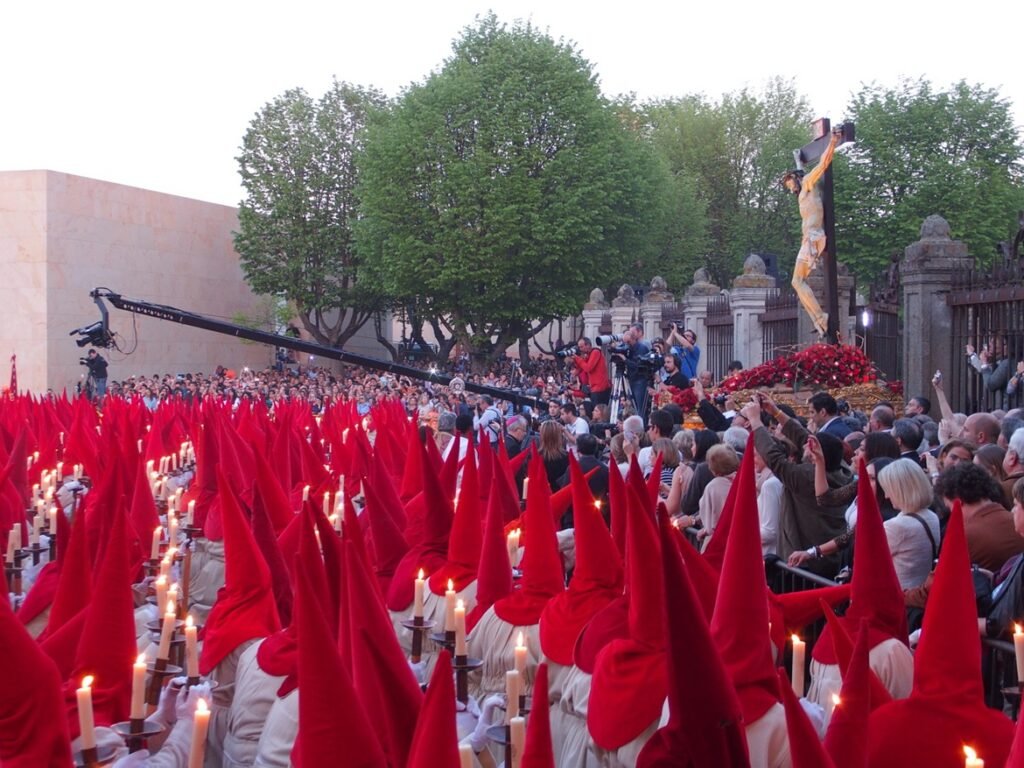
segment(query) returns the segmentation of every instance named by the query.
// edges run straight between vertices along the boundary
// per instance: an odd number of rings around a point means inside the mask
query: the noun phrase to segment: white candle
[[[186,524],[190,528],[194,526],[194,521],[195,507],[196,503],[194,499],[188,503],[187,511]]]
[[[456,603],[454,620],[455,630],[455,653],[456,657],[463,657],[467,656],[466,634],[466,610],[464,602],[460,599]]]
[[[86,675],[82,681],[82,686],[78,688],[76,692],[78,716],[81,735],[81,745],[83,750],[95,748],[96,744],[91,688],[94,679],[93,675]]]
[[[206,700],[201,698],[197,701],[197,705],[193,720],[193,735],[189,758],[188,768],[203,768],[205,747],[210,716],[210,712]]]
[[[449,578],[448,587],[445,594],[446,606],[445,631],[455,631],[455,618],[456,596],[453,581]]]
[[[506,710],[507,724],[519,715],[520,676],[518,672],[514,670],[508,670],[506,673],[506,697],[507,701]]]
[[[965,768],[984,768],[984,760],[977,757],[976,751],[972,748],[965,745],[963,749],[965,757]]]
[[[26,529],[27,527],[24,523],[20,522],[15,524],[15,528],[13,529],[18,531],[19,548],[23,549],[27,547],[28,543],[26,535]]]
[[[33,519],[32,530],[30,536],[30,544],[33,546],[37,546],[39,542],[40,531],[42,527],[42,516],[36,514]]]
[[[137,659],[133,666],[130,717],[132,719],[141,720],[145,718],[145,683],[147,666],[145,652],[138,655]]]
[[[57,516],[59,512],[56,506],[51,506],[48,513],[49,519],[49,528],[51,535],[56,535],[57,529]]]
[[[528,477],[523,479],[522,494],[522,500],[525,502],[527,499],[529,479]]]
[[[330,513],[330,492],[325,492],[323,496],[323,514],[328,517]]]
[[[83,466],[80,464],[74,464],[73,469],[74,479],[78,480],[82,477],[83,471]]]
[[[525,718],[516,716],[510,720],[511,753],[512,759],[512,764],[511,768],[518,768],[521,764],[525,742]]]
[[[166,609],[163,617],[160,640],[157,654],[157,658],[165,661],[169,659],[170,644],[176,618],[175,607],[173,600],[168,599]]]
[[[37,499],[40,494],[40,484],[33,484],[32,489],[31,495],[32,499]]]
[[[802,697],[804,693],[805,669],[805,653],[806,643],[794,634],[792,637],[793,650],[792,655],[792,685],[794,693],[797,697]]]
[[[515,529],[508,534],[507,539],[507,544],[510,566],[515,567],[517,563],[519,551],[519,544],[521,533],[519,529]]]
[[[154,460],[148,460],[146,464],[146,472],[147,476],[153,479],[155,474],[154,469]]]
[[[517,643],[514,649],[514,665],[517,672],[524,677],[527,661],[527,648],[525,644],[524,633],[520,631],[517,638]]]
[[[172,546],[178,542],[178,529],[179,525],[177,516],[172,513],[168,513],[168,538],[169,542]]]
[[[18,534],[13,526],[9,532],[6,556],[6,562],[10,565],[14,566],[17,548]]]
[[[310,485],[306,485],[303,489],[303,493],[302,500],[304,502],[308,501],[310,489]]]
[[[460,744],[459,746],[460,768],[473,768],[473,754],[472,747],[467,744]]]
[[[1016,661],[1017,678],[1018,682],[1024,682],[1024,628],[1019,624],[1014,624],[1014,630],[1013,637]]]
[[[418,576],[414,581],[415,586],[414,599],[414,617],[423,617],[424,613],[424,592],[425,582],[423,569],[419,569]]]
[[[151,554],[150,560],[158,560],[160,556],[160,547],[162,536],[162,526],[157,525],[152,535]]]
[[[186,618],[185,631],[186,655],[186,673],[189,678],[199,678],[198,662],[197,639],[197,628],[194,624],[192,616],[190,615]]]
[[[157,603],[158,615],[165,614],[168,595],[168,580],[166,576],[160,575],[156,580],[154,585]]]

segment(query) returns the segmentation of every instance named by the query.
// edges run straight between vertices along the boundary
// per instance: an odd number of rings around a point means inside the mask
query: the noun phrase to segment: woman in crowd
[[[974,463],[987,471],[1003,489],[1005,478],[1003,464],[1005,456],[1005,450],[996,444],[987,444],[979,447],[974,455]],[[1012,500],[1004,488],[1003,503],[1008,509],[1012,507]]]
[[[553,492],[558,489],[558,481],[568,470],[569,466],[568,455],[564,442],[563,428],[560,422],[555,420],[544,421],[540,426],[539,437],[539,452],[544,463],[549,483]]]
[[[707,464],[713,477],[700,498],[698,516],[703,525],[704,547],[706,548],[721,516],[728,493],[739,467],[739,458],[731,446],[724,445],[715,445],[707,452]]]
[[[940,535],[940,523],[937,515],[928,508],[932,501],[933,493],[931,483],[920,465],[908,459],[898,459],[884,467],[878,474],[877,482],[899,513],[884,523],[889,548],[902,589],[909,589],[924,583],[938,554]]]
[[[672,439],[665,437],[659,437],[652,445],[652,460],[656,461],[659,455],[662,459],[661,474],[660,481],[661,497],[667,499],[675,471],[680,466],[680,455]]]
[[[1008,640],[1013,630],[1013,624],[1019,622],[1024,613],[1024,557],[1017,555],[1009,560],[997,577],[996,585],[992,593],[992,602],[986,616],[978,620],[981,633],[991,637],[1003,637]],[[1012,512],[1014,529],[1018,536],[1024,537],[1024,479],[1019,479],[1012,488],[1013,502]]]

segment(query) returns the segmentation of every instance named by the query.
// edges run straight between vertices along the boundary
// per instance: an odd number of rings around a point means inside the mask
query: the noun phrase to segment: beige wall
[[[238,226],[235,208],[49,171],[0,172],[0,272],[7,285],[4,318],[0,328],[0,381],[7,383],[6,361],[11,353],[18,354],[19,388],[32,391],[72,388],[84,369],[77,363],[84,350],[77,347],[68,332],[99,319],[98,311],[88,294],[94,287],[105,286],[126,296],[161,303],[229,320],[238,313],[253,318],[267,316],[268,303],[248,290],[232,245],[232,231]],[[127,356],[115,350],[103,351],[110,363],[110,378],[117,381],[132,374],[211,370],[219,363],[237,368],[266,366],[273,356],[270,348],[139,316],[133,329],[132,314],[111,310],[111,328],[122,335],[122,347],[136,350]]]

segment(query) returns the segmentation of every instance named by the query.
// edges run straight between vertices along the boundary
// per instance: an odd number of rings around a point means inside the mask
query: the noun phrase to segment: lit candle
[[[160,640],[158,649],[157,658],[166,661],[169,657],[170,644],[176,619],[175,606],[173,600],[168,599],[165,612],[163,618]]]
[[[521,630],[518,634],[517,641],[514,651],[514,665],[516,670],[520,676],[524,676],[527,662],[527,648],[525,644],[524,634]]]
[[[337,513],[333,513],[328,516],[328,519],[333,528],[337,533],[341,533],[342,529],[341,517]]]
[[[806,643],[794,634],[792,637],[793,650],[792,655],[792,685],[794,693],[797,697],[802,697],[804,693],[805,669],[805,653]]]
[[[156,580],[154,585],[157,603],[158,615],[163,615],[166,609],[168,594],[168,580],[166,576],[160,575]]]
[[[12,566],[16,563],[15,562],[17,548],[18,536],[19,535],[13,527],[9,531],[6,558],[6,563]]]
[[[160,545],[162,537],[162,526],[157,525],[152,535],[151,554],[150,560],[158,560],[160,556]]]
[[[141,720],[145,718],[145,691],[146,669],[147,669],[145,652],[138,655],[133,667],[131,698],[130,718],[136,720]]]
[[[198,662],[197,639],[197,628],[194,624],[192,616],[190,615],[186,618],[185,629],[186,659],[186,673],[189,678],[199,678]]]
[[[175,544],[178,539],[178,529],[179,525],[177,516],[172,513],[168,513],[168,529],[169,527],[168,538],[171,545]]]
[[[984,768],[984,760],[977,757],[976,751],[972,748],[965,745],[963,749],[965,757],[965,768]]]
[[[466,609],[463,601],[460,599],[456,602],[454,619],[455,633],[455,657],[463,657],[467,656],[466,635]]]
[[[86,675],[82,680],[82,685],[76,692],[79,723],[81,735],[81,745],[83,750],[95,748],[96,744],[91,688],[94,679],[93,675]]]
[[[191,528],[194,524],[194,520],[195,508],[196,503],[194,499],[188,503],[186,522],[186,525]]]
[[[472,747],[467,744],[460,744],[459,746],[460,768],[473,768],[473,754]]]
[[[57,516],[59,512],[56,506],[51,506],[48,513],[49,521],[49,528],[51,535],[56,535],[57,529]]]
[[[328,517],[330,513],[330,491],[324,493],[323,498],[323,514]]]
[[[508,534],[507,539],[507,544],[509,560],[511,566],[516,567],[519,551],[519,543],[521,533],[519,529],[515,529]]]
[[[507,697],[506,712],[507,722],[511,722],[511,720],[519,715],[519,708],[520,682],[519,673],[514,670],[508,670],[506,673],[506,699]]]
[[[1016,661],[1017,679],[1019,683],[1024,681],[1024,628],[1019,624],[1015,623],[1013,637]]]
[[[146,473],[148,477],[153,478],[155,474],[154,469],[154,460],[148,460],[146,464]]]
[[[310,489],[310,485],[306,485],[303,489],[302,501],[304,502],[308,501]]]
[[[31,497],[34,499],[38,498],[40,493],[40,484],[33,484],[32,488]]]
[[[56,467],[56,478],[59,483],[63,478],[63,462],[57,462]]]
[[[174,510],[176,513],[180,512],[181,507],[181,503],[184,491],[184,489],[180,487],[176,489],[174,496]]]
[[[32,530],[30,536],[30,544],[36,547],[39,543],[39,537],[42,524],[42,517],[38,514],[34,516],[33,521]]]
[[[525,502],[527,499],[529,479],[528,477],[523,479],[522,494],[522,500]]]
[[[193,734],[189,758],[188,768],[203,768],[205,747],[210,716],[210,712],[206,700],[201,698],[197,702],[196,709],[193,720]]]
[[[78,480],[82,477],[83,471],[83,466],[80,464],[75,464],[73,467],[74,480]]]
[[[525,718],[516,716],[510,720],[510,730],[511,748],[512,764],[511,768],[519,768],[521,764],[525,742]]]
[[[15,528],[12,530],[18,530],[19,548],[23,549],[27,547],[28,541],[27,543],[26,531],[27,525],[21,522],[15,524]]]
[[[455,618],[456,596],[453,582],[450,578],[448,582],[448,587],[445,594],[446,604],[446,608],[445,631],[455,631]]]
[[[414,581],[415,586],[414,599],[414,617],[419,618],[423,617],[424,613],[424,592],[425,582],[423,569],[420,568],[417,577]]]

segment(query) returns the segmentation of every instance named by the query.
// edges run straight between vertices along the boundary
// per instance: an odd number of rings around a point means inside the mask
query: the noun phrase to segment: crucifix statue
[[[837,271],[831,162],[836,147],[854,140],[854,125],[847,122],[832,131],[827,117],[815,122],[815,140],[794,152],[797,169],[784,175],[781,182],[787,189],[797,195],[802,222],[802,240],[793,273],[792,285],[819,334],[832,343],[838,343],[839,329]],[[823,311],[806,279],[820,260],[823,264],[827,313]],[[818,160],[817,165],[808,173],[804,174],[803,165]]]

